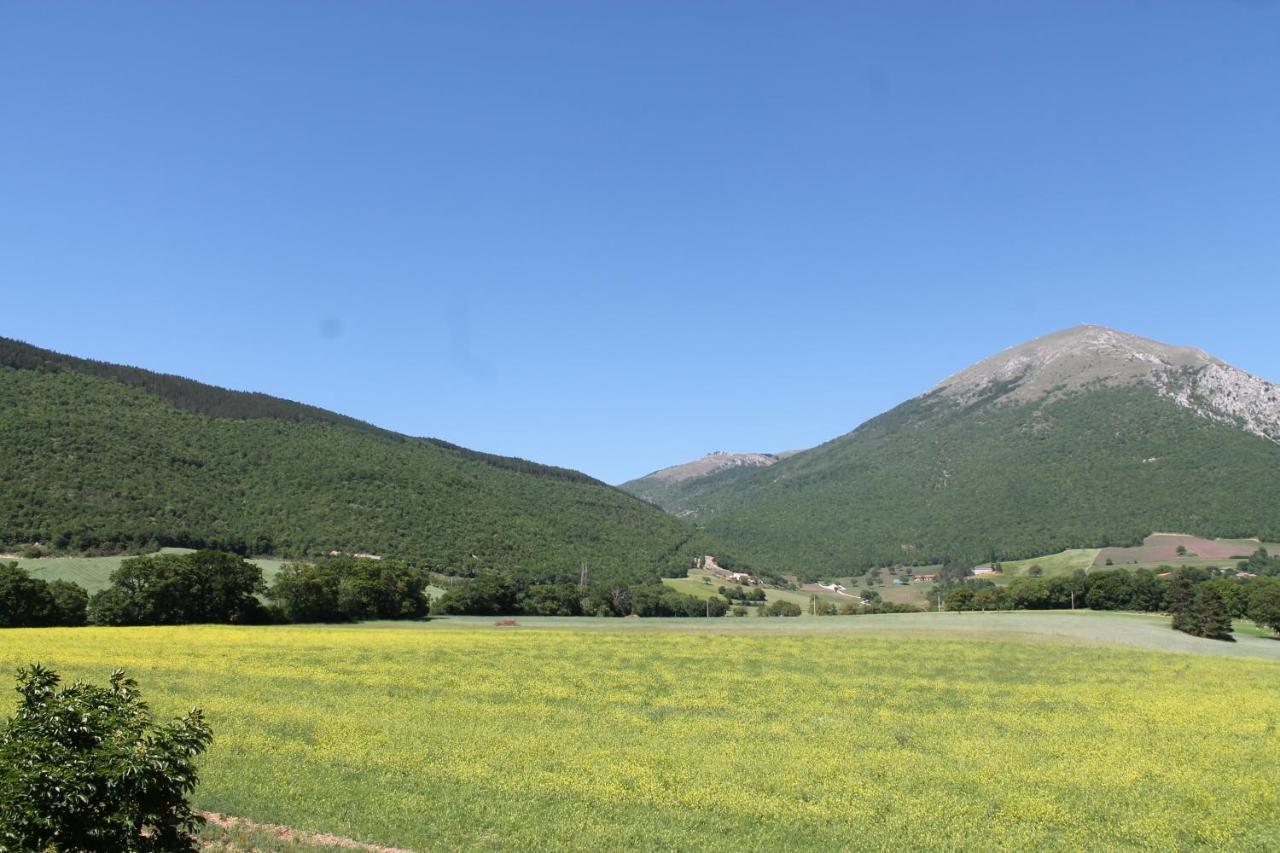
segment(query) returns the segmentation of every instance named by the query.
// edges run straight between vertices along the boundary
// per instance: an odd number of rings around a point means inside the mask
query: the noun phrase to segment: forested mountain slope
[[[544,579],[577,580],[581,564],[587,563],[595,580],[614,577],[634,580],[682,570],[709,547],[700,535],[655,507],[578,472],[467,450],[437,440],[409,438],[324,410],[258,394],[229,391],[176,377],[68,357],[0,338],[0,541],[44,541],[57,547],[119,549],[149,545],[205,546],[295,556],[335,550],[401,556],[459,573],[496,568]]]
[[[695,496],[691,514],[705,529],[759,567],[832,573],[873,564],[1026,557],[1076,547],[1133,544],[1155,530],[1180,531],[1208,536],[1280,536],[1280,500],[1275,489],[1280,470],[1280,396],[1277,387],[1196,350],[1168,346],[1097,327],[1081,327],[1042,338],[993,357],[829,443],[719,483]]]

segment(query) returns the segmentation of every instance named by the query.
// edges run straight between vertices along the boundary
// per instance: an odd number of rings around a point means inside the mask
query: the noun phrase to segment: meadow
[[[202,809],[405,848],[718,849],[858,848],[1041,849],[1275,849],[1280,832],[1280,661],[1162,652],[1033,638],[1027,624],[942,614],[754,620],[525,620],[531,627],[501,628],[479,618],[340,626],[17,629],[0,634],[0,671],[38,660],[70,677],[102,680],[120,665],[137,677],[154,708],[168,715],[201,704],[216,732],[195,800]],[[1100,637],[1126,617],[1097,615]],[[1059,625],[1078,624],[1085,614],[1063,614]],[[1280,643],[1252,638],[1263,649]]]
[[[30,572],[32,576],[47,581],[62,579],[77,583],[92,594],[110,585],[110,576],[129,555],[116,555],[99,557],[65,556],[29,558],[13,557],[0,558],[4,560],[11,559]],[[258,557],[249,560],[263,569],[264,578],[269,584],[287,560]],[[157,553],[191,553],[194,549],[184,548],[163,548]]]

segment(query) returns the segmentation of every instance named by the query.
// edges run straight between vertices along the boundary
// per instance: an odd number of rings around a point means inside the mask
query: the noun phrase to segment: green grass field
[[[1023,560],[1002,562],[1001,566],[1007,578],[1027,573],[1032,565],[1042,566],[1044,576],[1069,575],[1078,569],[1088,571],[1094,564],[1101,549],[1070,549],[1059,553]]]
[[[325,626],[9,630],[0,634],[0,671],[38,660],[72,677],[104,681],[110,668],[125,665],[161,714],[202,704],[216,734],[195,799],[201,809],[412,849],[1037,849],[1273,849],[1280,836],[1280,642],[1255,638],[1232,645],[1173,634],[1162,619],[1116,614],[920,614],[890,616],[696,620],[519,619],[524,627],[500,628],[483,619]],[[1131,646],[1165,642],[1181,651],[1277,654],[1269,660],[1143,650]]]
[[[92,594],[108,586],[110,575],[128,555],[99,557],[59,557],[21,558],[16,560],[20,566],[26,569],[35,577],[45,580],[65,579],[79,584]],[[255,558],[250,561],[262,568],[264,577],[269,583],[282,566],[289,561],[269,558]],[[164,548],[161,553],[186,553],[193,549]]]

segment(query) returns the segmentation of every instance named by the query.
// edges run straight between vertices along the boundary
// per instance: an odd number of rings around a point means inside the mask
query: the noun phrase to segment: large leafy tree
[[[1268,628],[1280,634],[1280,580],[1266,580],[1268,581],[1255,583],[1251,591],[1248,608],[1248,617],[1260,626]]]
[[[0,627],[24,627],[75,626],[84,624],[88,595],[79,585],[61,579],[49,582],[31,576],[29,572],[14,562],[0,562]]]
[[[193,834],[201,822],[186,800],[198,783],[195,761],[211,742],[211,732],[197,708],[184,718],[167,724],[156,724],[134,681],[116,670],[106,688],[80,683],[59,690],[59,676],[52,671],[36,665],[18,672],[18,689],[22,699],[15,716],[0,731],[0,850],[165,852],[195,850]]]
[[[259,620],[261,608],[255,595],[266,590],[260,567],[234,554],[204,550],[186,554],[157,554],[125,560],[111,575],[112,586],[96,595],[92,602],[93,620],[101,625],[136,624],[241,623]]]

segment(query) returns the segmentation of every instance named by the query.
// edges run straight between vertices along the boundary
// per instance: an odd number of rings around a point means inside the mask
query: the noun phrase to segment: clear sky
[[[577,468],[614,483],[715,450],[785,450],[828,440],[993,351],[1085,321],[1208,350],[1257,375],[1280,381],[1280,4],[1218,0],[1127,2],[636,2],[219,3],[2,3],[0,17],[0,333],[73,354],[141,366],[314,403],[397,430]]]

